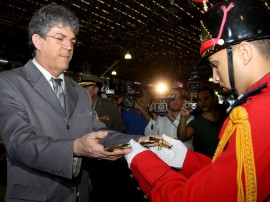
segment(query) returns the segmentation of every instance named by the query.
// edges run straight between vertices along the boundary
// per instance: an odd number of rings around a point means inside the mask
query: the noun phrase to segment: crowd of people
[[[167,106],[161,111],[157,111],[156,107],[159,102],[146,86],[142,86],[140,93],[133,96],[132,104],[128,106],[124,105],[125,95],[114,101],[101,96],[102,80],[84,80],[79,83],[69,78],[64,73],[72,57],[79,28],[78,20],[72,12],[63,6],[52,4],[45,5],[35,12],[29,24],[29,43],[33,51],[33,57],[24,66],[0,73],[0,135],[5,147],[7,168],[7,183],[5,197],[5,201],[88,201],[99,202],[108,201],[153,202],[206,201],[270,201],[269,185],[270,179],[268,173],[269,163],[265,161],[270,150],[267,136],[270,131],[267,125],[269,121],[268,113],[270,109],[268,87],[270,67],[269,57],[270,37],[269,13],[260,0],[227,0],[213,7],[206,12],[201,20],[203,32],[200,52],[203,62],[208,62],[212,68],[214,82],[219,84],[233,96],[239,96],[229,108],[219,103],[218,97],[212,88],[203,86],[191,95],[182,87],[171,86],[163,101]],[[145,147],[140,143],[153,137],[164,139],[171,147]],[[103,148],[108,145],[124,145],[130,146],[109,151]],[[196,100],[197,108],[189,109],[187,103]],[[255,13],[259,20],[255,24],[254,17]]]

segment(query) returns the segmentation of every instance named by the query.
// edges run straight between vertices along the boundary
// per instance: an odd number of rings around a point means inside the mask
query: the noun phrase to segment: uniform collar
[[[270,73],[267,73],[263,78],[258,81],[248,88],[248,90],[242,94],[238,96],[234,103],[230,106],[228,108],[226,111],[228,113],[235,107],[240,105],[246,102],[249,98],[250,97],[260,93],[264,88],[268,87],[268,84],[270,80]]]

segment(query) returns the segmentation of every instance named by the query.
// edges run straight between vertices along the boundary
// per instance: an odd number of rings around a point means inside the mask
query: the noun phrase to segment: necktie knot
[[[62,79],[60,78],[54,78],[52,77],[51,81],[52,81],[54,89],[55,91],[56,89],[57,88],[60,86],[61,86]]]

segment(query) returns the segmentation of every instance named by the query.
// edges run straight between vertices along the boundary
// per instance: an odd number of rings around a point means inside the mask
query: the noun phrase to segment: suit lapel
[[[66,108],[66,114],[67,118],[71,118],[70,117],[72,114],[76,105],[78,97],[78,94],[76,90],[75,91],[75,87],[71,82],[69,78],[65,77],[65,92]]]
[[[65,116],[65,113],[59,101],[50,85],[46,79],[43,75],[32,62],[33,61],[29,60],[25,67],[28,81],[31,83],[35,91],[47,101],[53,108],[64,116]]]

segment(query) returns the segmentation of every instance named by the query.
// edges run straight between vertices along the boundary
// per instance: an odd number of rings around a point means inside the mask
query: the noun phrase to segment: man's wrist
[[[74,157],[78,157],[79,156],[79,152],[78,143],[79,145],[78,141],[80,140],[76,139],[74,140],[73,151],[73,155]]]
[[[187,120],[188,118],[188,116],[186,116],[182,115],[181,118],[181,120]]]

